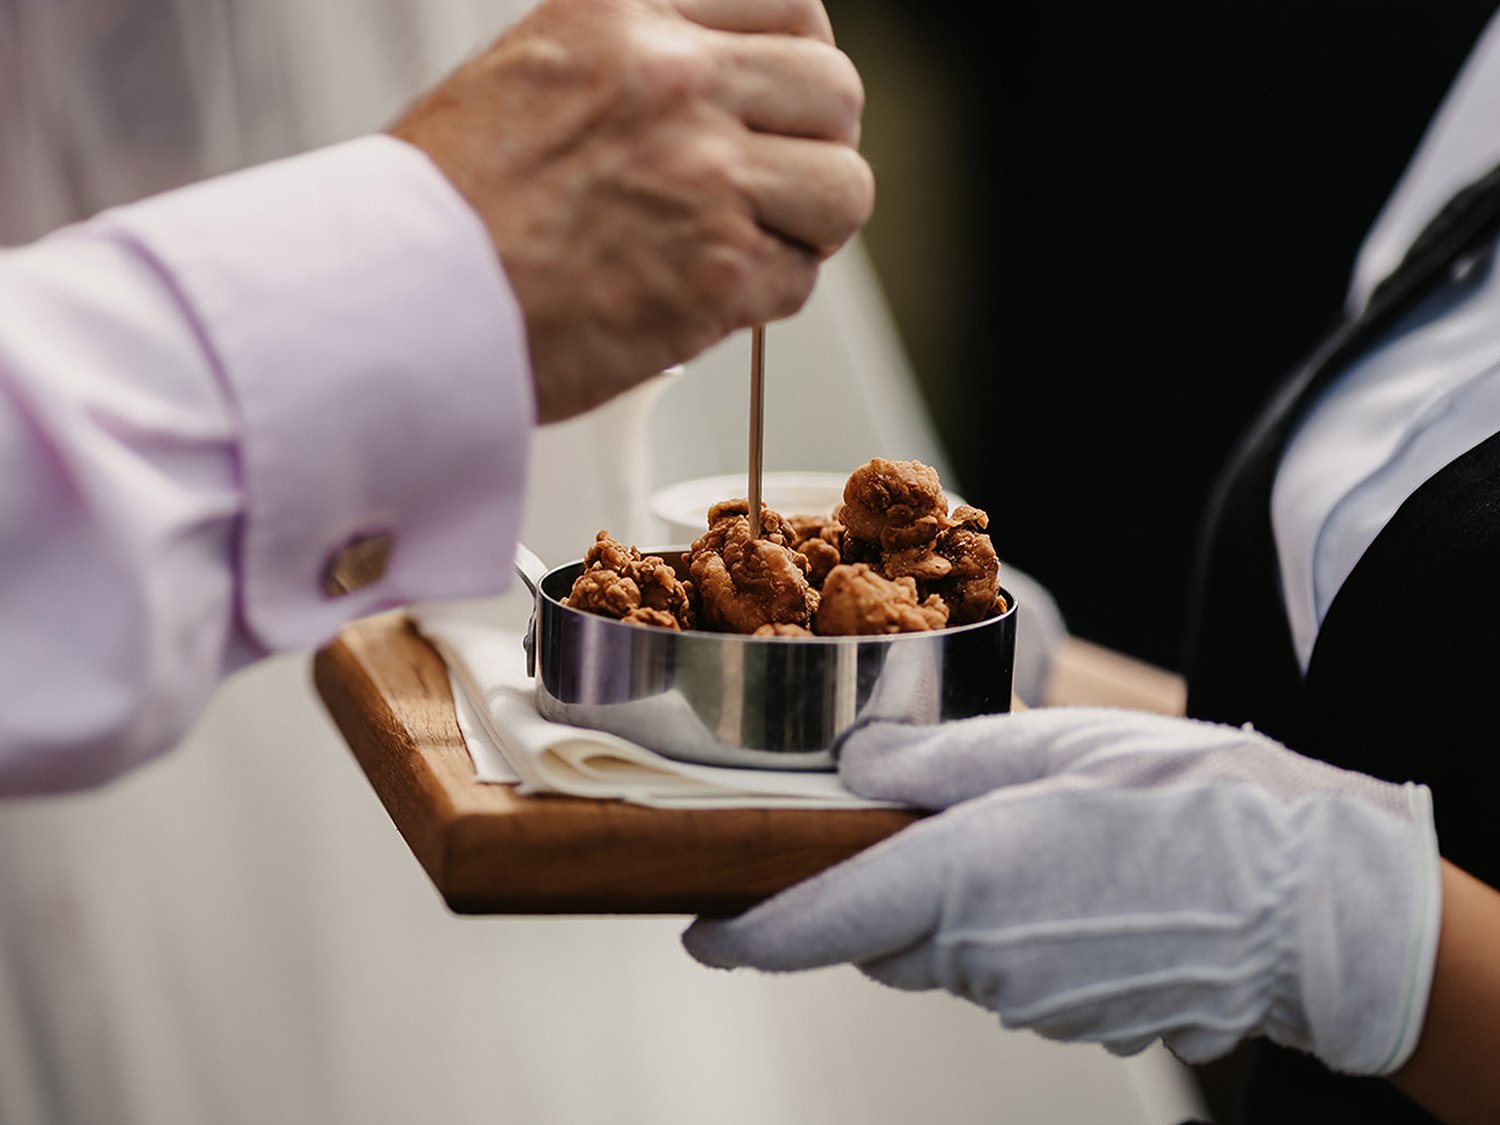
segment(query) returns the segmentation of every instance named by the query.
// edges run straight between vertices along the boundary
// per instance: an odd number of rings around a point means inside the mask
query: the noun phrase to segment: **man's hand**
[[[544,0],[536,10],[414,105],[389,131],[424,150],[473,205],[487,226],[525,313],[541,422],[567,418],[702,350],[738,329],[784,317],[798,310],[812,291],[819,263],[844,244],[867,219],[873,206],[873,174],[856,149],[864,93],[855,68],[836,47],[819,0]]]
[[[998,1013],[1007,1027],[1029,1027],[1053,1039],[1094,1041],[1126,1054],[1160,1038],[1186,1061],[1205,1062],[1255,1034],[1313,1052],[1337,1070],[1388,1074],[1409,1057],[1421,1030],[1438,934],[1439,863],[1427,789],[1386,783],[1303,758],[1253,731],[1117,709],[1054,708],[919,728],[878,723],[851,736],[842,750],[840,773],[854,792],[943,811],[727,923],[698,921],[684,935],[689,952],[710,965],[790,970],[852,961],[874,979],[905,989],[944,988]]]

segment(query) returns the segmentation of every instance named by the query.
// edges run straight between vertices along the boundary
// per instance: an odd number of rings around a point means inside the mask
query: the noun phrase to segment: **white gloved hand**
[[[707,965],[785,971],[852,962],[872,978],[903,989],[943,988],[998,1013],[1004,1025],[1059,1039],[1100,1042],[1118,1054],[1134,1053],[1159,1038],[1185,1062],[1206,1062],[1256,1034],[1316,1054],[1336,1071],[1387,1074],[1405,1062],[1417,1042],[1429,989],[1438,931],[1439,863],[1428,789],[1415,784],[1393,785],[1310,760],[1253,731],[1145,713],[1101,708],[1052,708],[925,727],[876,724],[850,735],[842,750],[840,774],[855,793],[943,811],[729,921],[697,920],[683,936],[689,952]]]

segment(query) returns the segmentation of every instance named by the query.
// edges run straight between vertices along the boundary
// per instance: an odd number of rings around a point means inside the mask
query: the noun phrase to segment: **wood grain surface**
[[[391,818],[449,907],[456,912],[502,914],[684,914],[722,916],[737,912],[899,831],[916,817],[899,810],[650,809],[618,802],[555,796],[520,796],[512,786],[478,782],[457,722],[444,661],[401,614],[390,614],[353,624],[314,658],[316,688]]]

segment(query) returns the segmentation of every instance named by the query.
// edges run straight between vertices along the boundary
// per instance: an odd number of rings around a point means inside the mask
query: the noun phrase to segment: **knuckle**
[[[749,239],[744,235],[726,231],[717,236],[701,260],[697,281],[698,287],[710,307],[730,321],[741,319],[735,313],[745,294],[753,284],[755,273]]]
[[[867,161],[854,149],[840,146],[824,160],[823,173],[818,179],[821,187],[815,241],[820,257],[830,256],[867,223],[874,211],[875,191],[875,177]]]
[[[780,0],[779,9],[776,13],[777,25],[805,35],[811,35],[831,42],[828,27],[827,15],[821,0]]]
[[[772,293],[772,312],[766,320],[777,320],[801,312],[802,306],[807,305],[807,298],[813,296],[813,286],[817,281],[817,263],[804,255],[798,255],[805,259],[781,273],[780,284]]]
[[[626,78],[623,91],[636,107],[654,110],[667,106],[677,106],[700,99],[708,90],[715,77],[714,68],[698,37],[685,34],[671,34],[658,31],[636,34],[628,53]]]
[[[746,177],[745,156],[742,146],[731,137],[716,131],[698,133],[676,148],[677,174],[685,184],[698,194],[703,210],[710,215],[722,212],[727,199],[737,198],[742,192],[742,185]],[[733,237],[733,227],[726,227],[722,236]]]
[[[840,109],[850,130],[857,128],[864,109],[866,96],[863,80],[854,62],[847,54],[834,48],[830,86],[833,93],[840,101]]]
[[[861,154],[852,149],[845,149],[841,172],[845,209],[855,227],[861,226],[873,215],[876,187],[875,175],[869,163]]]
[[[831,45],[809,41],[800,48],[800,69],[810,89],[815,89],[818,108],[823,120],[819,133],[830,139],[841,139],[852,142],[858,135],[866,98],[864,82],[853,60],[841,50]]]

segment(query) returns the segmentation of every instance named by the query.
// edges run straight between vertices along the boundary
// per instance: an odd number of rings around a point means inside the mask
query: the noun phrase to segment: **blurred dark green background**
[[[941,0],[826,0],[840,44],[858,64],[867,85],[864,149],[877,171],[877,210],[864,236],[958,475],[957,490],[990,512],[998,551],[1053,589],[1074,633],[1168,667],[1180,668],[1183,609],[1198,521],[1216,470],[1267,388],[1306,352],[1338,313],[1354,252],[1494,3],[1470,0],[1193,2],[962,5]]]

